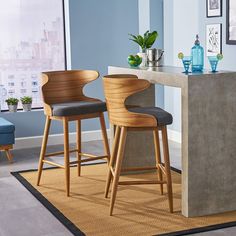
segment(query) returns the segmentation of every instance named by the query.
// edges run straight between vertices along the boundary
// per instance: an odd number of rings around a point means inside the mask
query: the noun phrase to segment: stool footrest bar
[[[166,181],[119,181],[119,183],[117,184],[122,185],[134,185],[149,184],[166,184]]]
[[[61,168],[63,168],[64,170],[65,167],[61,165],[50,161],[44,160],[43,159],[43,163],[44,163],[55,166]]]
[[[88,157],[92,157],[90,158],[94,157],[97,157],[97,155],[90,154],[86,153],[77,153],[81,156]]]
[[[164,167],[163,164],[158,164],[158,165],[163,173],[165,176],[166,174],[166,172]]]
[[[135,167],[125,168],[121,169],[121,172],[134,171],[150,170],[155,170],[158,168],[155,166],[151,166],[153,167]]]
[[[93,161],[96,160],[101,159],[109,157],[105,155],[106,156],[98,156],[87,158],[88,159],[83,159],[79,161],[80,163]]]
[[[64,154],[64,151],[59,151],[61,152],[55,152],[46,154],[45,157],[56,156],[62,154]],[[73,150],[69,150],[69,153],[77,152],[79,150],[77,149],[71,149]]]
[[[111,167],[110,166],[110,170],[114,178],[115,173],[114,169]]]

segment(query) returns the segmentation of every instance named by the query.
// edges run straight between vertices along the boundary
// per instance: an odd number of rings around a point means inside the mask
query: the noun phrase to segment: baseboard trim
[[[16,142],[14,146],[14,149],[21,149],[37,147],[41,147],[42,141],[43,136],[32,136],[34,137],[30,137],[16,138]],[[85,142],[91,141],[102,140],[102,135],[101,130],[95,130],[93,131],[83,131],[82,134],[82,141]],[[59,145],[63,144],[63,134],[52,134],[54,135],[50,135],[48,141],[48,145]],[[169,140],[179,143],[181,143],[181,134],[180,132],[169,129],[168,130],[168,136]],[[74,132],[69,134],[69,139],[71,143],[75,143],[76,141],[76,133]],[[108,139],[110,136],[110,129],[107,129]]]
[[[36,147],[41,147],[43,136],[35,136],[31,137],[28,137],[16,138],[16,143],[15,141],[14,149],[22,149]],[[94,141],[98,140],[102,140],[102,135],[101,130],[95,130],[93,131],[83,131],[82,134],[82,142]],[[48,144],[49,145],[58,145],[63,144],[63,134],[52,134],[54,135],[49,135]],[[76,134],[77,133],[73,132],[69,134],[69,139],[71,143],[75,143],[76,141]],[[110,130],[108,129],[107,128],[107,133],[109,139],[110,134]]]

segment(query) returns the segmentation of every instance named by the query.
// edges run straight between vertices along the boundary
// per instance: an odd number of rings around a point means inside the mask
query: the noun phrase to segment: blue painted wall
[[[162,48],[163,48],[164,44],[164,40],[163,17],[163,0],[150,0],[150,30],[152,31],[157,30],[159,36],[155,43],[154,43],[153,47]]]
[[[127,65],[126,57],[130,54],[135,54],[138,50],[138,46],[131,41],[128,40],[128,33],[138,34],[138,0],[100,0],[98,5],[98,0],[70,0],[71,43],[72,65],[72,69],[91,69],[98,70],[101,76],[98,80],[84,88],[87,95],[104,99],[102,83],[102,76],[107,74],[108,65],[116,65],[123,66]],[[99,122],[90,120],[85,122],[85,130],[95,130],[100,129]],[[106,123],[108,127],[108,122],[106,118]]]
[[[138,52],[138,47],[130,41],[128,39],[128,33],[138,34],[138,0],[69,0],[70,8],[69,7],[70,22],[71,41],[72,63],[72,69],[94,69],[99,71],[102,75],[107,74],[107,69],[108,65],[126,65],[126,61],[127,55]],[[31,111],[30,113],[20,112],[14,114],[10,113],[1,113],[0,116],[4,117],[16,125],[16,137],[38,136],[43,134],[45,117],[44,118],[43,111]],[[88,95],[96,97],[103,98],[101,78],[92,85],[87,87],[85,90]],[[83,130],[95,130],[99,129],[99,122],[95,120],[83,121]],[[51,134],[62,133],[61,122],[54,121],[52,125]],[[74,124],[72,124],[71,131],[75,130]]]
[[[98,5],[98,0],[71,0],[70,10],[71,32],[71,37],[72,69],[80,69],[82,68],[98,70],[102,76],[107,74],[107,69],[109,65],[127,65],[126,59],[129,54],[133,54],[137,52],[138,48],[134,43],[128,40],[128,33],[138,34],[138,0],[100,0]],[[98,97],[103,99],[103,95],[102,80],[101,79],[86,87],[85,91],[88,95]],[[97,125],[95,129],[99,128]]]
[[[156,41],[152,47],[164,49],[164,38],[163,19],[163,0],[150,0],[150,30],[152,31],[156,30],[157,31],[159,35]],[[156,92],[156,105],[160,107],[164,108],[164,86],[158,85],[155,86]]]

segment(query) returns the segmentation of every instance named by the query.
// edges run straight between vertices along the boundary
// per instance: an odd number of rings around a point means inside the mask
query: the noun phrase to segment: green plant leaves
[[[24,104],[31,104],[32,102],[32,97],[26,96],[25,96],[21,98],[20,99],[23,105]]]
[[[19,101],[17,98],[9,98],[4,101],[9,105],[17,105]]]
[[[140,35],[134,36],[136,35],[128,34],[132,37],[128,40],[131,40],[135,42],[143,49],[144,45],[144,38]]]
[[[158,35],[157,31],[153,31],[152,33],[148,33],[148,34],[146,42],[146,48],[151,48],[155,41],[158,36]]]
[[[151,48],[155,41],[158,36],[158,35],[157,31],[154,31],[150,33],[149,31],[146,31],[143,36],[139,35],[136,36],[132,34],[128,34],[132,37],[128,40],[131,40],[139,45],[142,49],[143,50],[148,49],[146,48]]]

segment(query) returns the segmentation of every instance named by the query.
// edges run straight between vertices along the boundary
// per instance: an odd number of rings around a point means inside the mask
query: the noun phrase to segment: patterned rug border
[[[77,226],[66,217],[65,217],[61,211],[60,211],[49,201],[22,176],[21,173],[37,171],[37,169],[27,169],[29,170],[16,171],[11,173],[31,194],[56,218],[74,235],[77,236],[85,236],[86,234],[80,230]],[[177,236],[194,234],[199,233],[216,230],[226,228],[232,227],[236,226],[236,221],[225,223],[213,225],[203,227],[195,228],[187,230],[172,232],[171,233],[157,234],[159,236]],[[171,167],[172,170],[176,172],[181,174],[181,170]],[[44,170],[56,169],[59,167],[50,167],[48,168],[44,168]],[[101,163],[86,164],[86,166],[89,165],[93,165],[104,164],[103,162]]]

